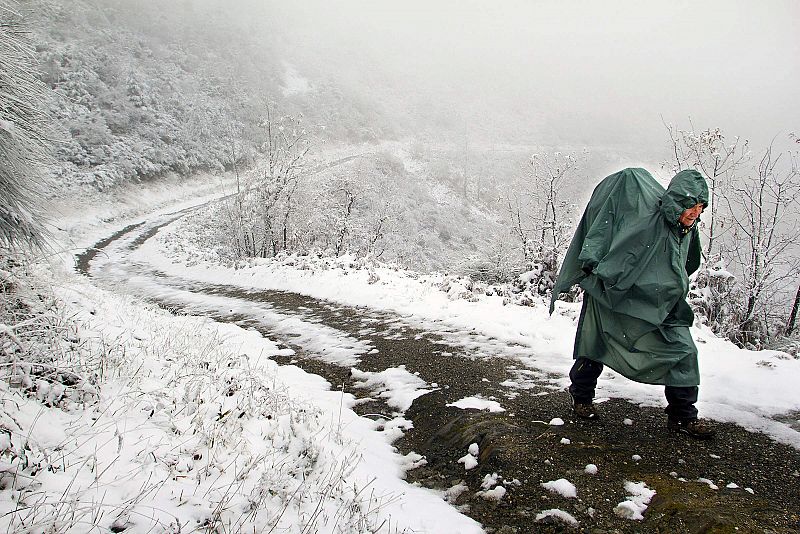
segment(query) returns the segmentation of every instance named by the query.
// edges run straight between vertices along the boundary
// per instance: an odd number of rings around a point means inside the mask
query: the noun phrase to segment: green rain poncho
[[[689,332],[694,316],[686,300],[690,276],[700,265],[701,249],[697,227],[685,228],[677,221],[683,211],[700,203],[708,205],[708,187],[700,172],[692,170],[681,171],[674,177],[666,191],[645,169],[629,168],[607,177],[595,189],[566,254],[553,290],[550,313],[559,294],[578,284],[585,292],[575,343],[573,358],[583,357],[600,362],[634,381],[675,386],[694,386],[699,384],[697,350]]]

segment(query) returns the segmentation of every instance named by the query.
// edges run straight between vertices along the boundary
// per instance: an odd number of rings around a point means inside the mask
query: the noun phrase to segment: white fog
[[[712,125],[762,144],[796,130],[800,117],[795,94],[800,81],[800,42],[796,31],[800,10],[794,1],[765,4],[743,1],[645,3],[641,2],[434,2],[416,1],[399,3],[351,2],[275,2],[263,9],[272,29],[282,35],[284,50],[300,70],[312,75],[318,72],[366,92],[401,116],[410,118],[410,128],[431,129],[431,117],[442,118],[458,137],[462,123],[477,136],[520,144],[554,144],[625,147],[644,155],[663,152],[664,130],[662,122],[685,125],[690,118],[697,125]]]

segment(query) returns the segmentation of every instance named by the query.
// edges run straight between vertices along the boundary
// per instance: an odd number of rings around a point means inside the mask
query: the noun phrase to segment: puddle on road
[[[793,411],[785,414],[777,415],[773,417],[774,420],[788,425],[796,431],[800,432],[800,411]],[[800,485],[800,480],[798,482]]]

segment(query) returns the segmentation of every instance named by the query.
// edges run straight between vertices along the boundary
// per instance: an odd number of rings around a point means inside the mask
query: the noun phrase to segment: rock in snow
[[[463,463],[466,471],[472,469],[478,465],[477,459],[471,454],[468,454],[458,459],[458,463]]]
[[[708,485],[711,489],[716,490],[720,488],[714,483],[714,482],[709,479],[700,477],[702,478],[697,479],[698,482],[704,483]]]
[[[507,491],[504,486],[500,485],[490,490],[478,492],[480,496],[487,500],[500,501],[506,493]]]
[[[481,485],[482,489],[486,490],[490,489],[498,483],[500,476],[496,473],[492,473],[494,474],[489,474],[485,475]]]

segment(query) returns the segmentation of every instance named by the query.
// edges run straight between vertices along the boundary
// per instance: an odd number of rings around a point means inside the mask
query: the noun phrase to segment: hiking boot
[[[668,421],[667,426],[670,431],[684,433],[695,439],[710,439],[714,436],[716,432],[709,424],[709,423],[701,419],[680,420],[669,418]]]
[[[572,408],[574,413],[578,418],[590,420],[594,420],[600,418],[592,403],[578,403],[573,400]]]

